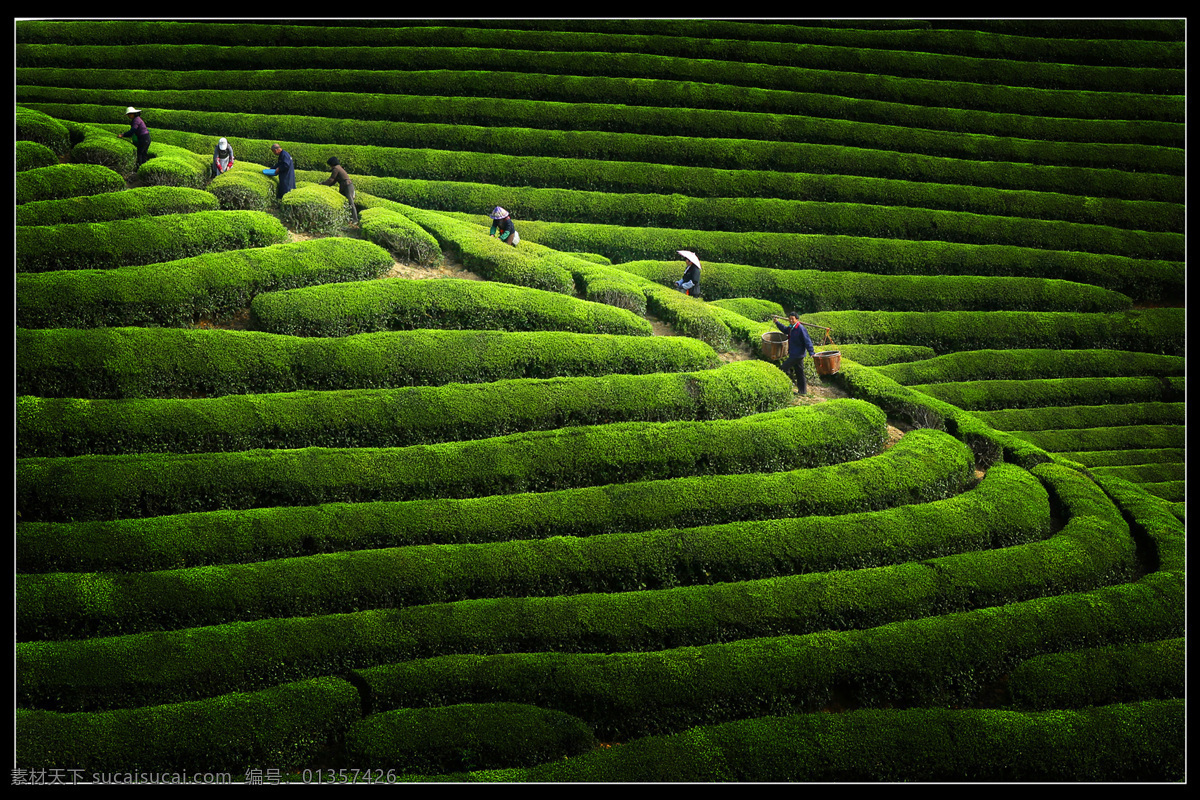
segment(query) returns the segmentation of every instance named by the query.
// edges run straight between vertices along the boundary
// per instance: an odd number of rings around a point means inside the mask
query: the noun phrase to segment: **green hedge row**
[[[56,200],[125,190],[125,183],[121,176],[110,168],[99,165],[63,163],[16,172],[15,177],[15,200],[17,205],[37,201]]]
[[[1178,505],[1181,513],[1186,499],[1186,481],[1179,480],[1154,483],[1144,483],[1139,485],[1150,493],[1168,502]]]
[[[965,23],[941,20],[936,24],[925,20],[805,20],[805,25],[668,19],[603,20],[591,19],[505,19],[439,20],[413,20],[413,25],[456,25],[462,27],[682,36],[741,40],[873,46],[879,46],[895,36],[906,42],[913,36],[920,44],[909,49],[986,57],[1031,58],[1053,52],[1056,62],[1103,65],[1122,53],[1131,67],[1173,67],[1180,57],[1184,33],[1183,20],[1077,20],[1069,32],[1056,20],[972,20]],[[290,25],[332,25],[336,27],[396,27],[391,20],[289,20]],[[1083,34],[1103,41],[1067,38]],[[969,29],[969,36],[956,29]]]
[[[1185,357],[1142,352],[1095,349],[1080,350],[1022,349],[980,349],[945,354],[919,362],[898,363],[881,366],[879,372],[905,385],[915,384],[998,379],[1023,380],[1044,378],[1125,377],[1149,376],[1160,377],[1184,376]]]
[[[191,70],[187,71],[96,69],[83,74],[67,69],[17,66],[16,82],[24,93],[32,87],[73,86],[80,90],[131,87],[153,92],[155,99],[176,89],[199,94],[207,90],[255,90],[269,82],[278,91],[464,97],[499,97],[567,103],[603,103],[674,108],[691,108],[811,116],[926,129],[1062,142],[1102,142],[1184,147],[1183,124],[1172,122],[1038,116],[892,102],[867,98],[663,79],[533,74],[500,70],[412,70],[406,71],[343,69],[311,70],[272,70],[269,74],[253,70]],[[266,96],[267,109],[283,106],[276,97]]]
[[[875,591],[853,591],[865,574],[835,577],[830,570],[899,565],[911,559],[1034,542],[1047,536],[1050,508],[1045,489],[1020,468],[1002,465],[992,469],[978,488],[951,499],[863,514],[737,523],[702,528],[459,545],[437,545],[354,551],[245,564],[126,574],[83,573],[22,574],[17,577],[17,629],[19,639],[57,639],[220,624],[235,620],[350,612],[364,608],[398,608],[484,597],[573,595],[591,592],[625,592],[775,578],[792,583],[792,573],[824,573],[802,581],[813,587],[839,582],[838,595],[855,595],[859,612],[876,604],[872,596],[957,604],[963,602],[961,592],[915,579],[909,568],[898,568],[912,584],[898,592],[894,582],[880,580]],[[1006,550],[1005,558],[1017,558],[1028,575],[1017,581],[1009,570],[1005,589],[998,582],[987,590],[1013,597],[1027,593],[1032,581],[1048,579],[1034,562],[1056,563],[1052,581],[1059,587],[1119,570],[1120,547],[1112,547],[1109,561],[1098,552],[1086,558],[1077,543],[1061,542],[1027,548],[1024,557]],[[796,594],[793,611],[812,615],[829,612],[828,602],[820,611],[806,595]],[[1059,551],[1070,552],[1080,571],[1062,568],[1067,556],[1049,556]],[[992,571],[1001,568],[996,558],[974,552]],[[952,530],[953,534],[933,537],[920,526],[939,531]],[[949,576],[956,571],[938,561],[938,570]],[[978,581],[972,590],[977,601],[984,589]]]
[[[47,146],[36,142],[17,140],[15,144],[14,171],[21,172],[32,169],[57,165],[59,161],[58,156]]]
[[[908,344],[928,346],[941,353],[993,349],[1038,349],[1061,350],[1100,349],[1180,356],[1184,355],[1186,310],[1182,308],[1151,308],[1109,313],[1039,312],[999,311],[987,312],[957,311],[933,312],[831,311],[806,315],[805,321],[831,328],[836,341],[845,342]]]
[[[280,219],[293,230],[316,235],[333,235],[347,228],[351,221],[351,214],[347,200],[337,189],[319,184],[297,181],[296,188],[286,193],[279,201]]]
[[[1005,432],[995,430],[970,413],[927,394],[905,387],[874,369],[867,368],[843,358],[836,382],[851,396],[868,401],[884,409],[889,415],[920,428],[929,427],[946,430],[969,446],[978,462],[984,466],[1003,460],[1031,469],[1037,465],[1052,460],[1052,456],[1034,445]]]
[[[16,329],[17,350],[23,354],[17,365],[16,394],[46,397],[104,398],[206,396],[322,389],[382,388],[453,383],[483,383],[510,378],[539,378],[691,371],[719,366],[717,355],[707,344],[685,337],[636,337],[548,332],[441,331],[432,330],[387,332],[329,339],[285,336],[248,331],[123,328],[26,330]]]
[[[571,49],[581,32],[589,34],[587,49],[604,49],[692,56],[698,47],[689,38],[714,39],[712,57],[768,63],[792,63],[798,50],[797,44],[875,49],[890,48],[927,53],[1048,63],[1043,75],[1058,72],[1062,64],[1105,66],[1119,56],[1124,67],[1179,69],[1183,68],[1183,22],[1179,20],[1080,20],[1067,32],[1053,20],[1009,21],[972,20],[962,26],[921,20],[805,20],[803,25],[670,19],[604,20],[546,20],[477,19],[461,21],[413,20],[399,30],[392,20],[332,20],[333,28],[304,21],[289,21],[287,26],[256,23],[251,36],[243,24],[111,21],[75,25],[42,21],[20,21],[17,29],[23,42],[89,44],[101,30],[104,40],[119,44],[160,43],[187,44],[246,44],[262,38],[322,46],[337,45],[345,32],[354,34],[377,46],[410,42],[439,45],[495,42],[497,33],[475,29],[500,29],[506,36],[515,34],[538,49]],[[1104,74],[1105,70],[1086,70],[1083,74]]]
[[[353,724],[346,732],[346,753],[349,760],[360,768],[403,773],[444,773],[530,766],[582,755],[596,748],[597,743],[591,729],[576,717],[533,705],[504,703],[481,703],[418,709],[399,709],[369,716]]]
[[[1094,782],[1186,780],[1186,715],[1183,700],[1105,706],[1069,711],[1023,712],[998,709],[906,709],[860,710],[839,714],[792,714],[781,710],[780,715],[700,727],[669,736],[644,738],[618,747],[531,768],[518,768],[445,776],[442,780],[467,781],[623,783],[656,782],[698,783],[713,782],[974,782]]]
[[[331,281],[353,281],[377,278],[392,266],[391,257],[382,249],[366,241],[334,237],[214,253],[160,263],[103,270],[68,270],[38,273],[18,273],[16,321],[20,328],[157,326],[188,327],[202,317],[224,317],[249,306],[255,295]]]
[[[1155,570],[1182,570],[1185,566],[1185,528],[1182,517],[1175,514],[1171,504],[1146,491],[1144,487],[1119,478],[1099,474],[1094,477],[1117,506],[1129,519],[1134,535],[1148,544],[1146,558],[1148,568]]]
[[[930,157],[1091,169],[1113,169],[1164,175],[1183,176],[1184,148],[1023,138],[942,130],[934,131],[893,120],[886,124],[829,118],[820,112],[811,116],[697,108],[690,106],[675,108],[580,102],[552,102],[520,99],[509,95],[502,98],[424,95],[408,90],[399,93],[353,94],[357,120],[371,122],[455,124],[485,127],[531,127],[554,130],[598,130],[632,134],[809,143],[845,148],[876,148],[885,141],[887,150]],[[344,117],[345,92],[280,92],[277,88],[189,90],[144,90],[127,87],[107,89],[73,89],[18,85],[16,98],[27,107],[71,103],[112,108],[131,101],[169,128],[197,129],[192,125],[176,126],[168,112],[229,115],[250,114],[337,119]],[[346,144],[373,144],[350,136],[342,136]]]
[[[673,194],[683,185],[692,199],[740,197],[911,208],[1084,224],[1139,231],[1182,232],[1183,204],[1107,196],[1099,198],[1065,194],[1066,186],[1052,186],[1043,191],[988,187],[995,179],[985,174],[940,173],[941,183],[903,179],[910,176],[868,177],[881,168],[843,164],[852,157],[844,152],[836,164],[829,153],[812,153],[808,163],[786,164],[791,173],[739,168],[733,159],[715,151],[711,155],[718,166],[674,165],[684,159],[665,148],[622,146],[622,135],[581,132],[569,137],[550,138],[551,132],[512,128],[504,138],[485,128],[456,127],[442,135],[447,126],[415,124],[406,127],[433,129],[410,142],[410,133],[386,147],[354,146],[346,151],[363,187],[380,196],[424,207],[441,208],[468,204],[481,187],[499,184],[510,188],[522,217],[538,217],[552,208],[553,188],[592,192],[610,205],[616,201],[600,192]],[[666,142],[682,142],[675,147],[684,152],[701,146],[720,147],[720,140],[656,137]],[[429,147],[432,143],[449,152],[420,149],[399,160],[387,148],[398,146]],[[170,130],[166,135],[186,146],[196,146],[197,136]],[[488,152],[488,147],[503,147],[506,155],[487,158],[461,149]],[[815,174],[799,171],[825,168],[853,174]],[[609,213],[627,216],[638,212],[622,207]],[[579,214],[588,212],[576,202],[571,210]],[[968,178],[974,185],[951,184]],[[747,150],[757,143],[741,139]],[[558,193],[559,204],[572,199]],[[870,157],[855,153],[853,157],[861,161]],[[446,141],[430,140],[436,134]]]
[[[188,188],[166,187],[139,187],[116,192],[58,200],[30,202],[16,207],[16,225],[42,226],[91,222],[106,222],[140,217],[216,210],[218,206],[215,198],[207,192]]]
[[[153,141],[149,150],[150,159],[138,168],[138,177],[144,184],[153,185],[184,186],[194,188],[202,188],[208,183],[211,155],[198,153],[160,141]]]
[[[17,512],[26,520],[62,521],[166,515],[206,510],[469,496],[550,491],[573,487],[704,474],[763,472],[823,466],[878,454],[887,438],[883,412],[868,403],[848,399],[809,407],[796,407],[733,420],[617,423],[528,432],[493,438],[394,448],[313,448],[189,454],[153,453],[18,459],[17,466]]]
[[[840,630],[667,649],[655,652],[454,654],[356,670],[369,686],[374,710],[487,697],[494,702],[530,702],[529,698],[587,720],[602,740],[677,731],[690,725],[755,715],[817,711],[839,701],[863,706],[972,704],[1017,664],[1034,656],[1080,648],[1178,637],[1183,633],[1182,575],[1158,572],[1138,582],[896,622],[864,629]]]
[[[1185,425],[1185,407],[1183,403],[1144,402],[1140,403],[1022,409],[1008,409],[974,412],[977,417],[994,428],[1007,431],[1040,431],[1044,430],[1113,427],[1124,425],[1170,424],[1175,425]]]
[[[629,311],[557,293],[500,283],[462,279],[414,280],[400,278],[380,281],[337,283],[258,295],[251,305],[251,318],[256,330],[300,336],[341,336],[378,331],[440,328],[445,329],[506,330],[553,330],[583,333],[651,336],[651,323]]]
[[[361,719],[362,711],[358,690],[344,678],[329,676],[281,685],[251,693],[237,693],[176,704],[93,713],[59,713],[18,708],[16,712],[16,765],[21,769],[79,771],[77,780],[94,781],[100,776],[138,774],[231,772],[235,780],[242,780],[249,768],[283,769],[306,766],[325,753],[330,740],[342,734]]]
[[[1129,378],[1114,377],[1013,380],[979,380],[957,383],[915,384],[908,387],[969,411],[1018,408],[1061,407],[1114,403],[1123,404],[1142,402],[1181,402],[1184,397],[1184,378],[1155,378],[1151,377]]]
[[[776,302],[784,309],[802,313],[832,310],[936,311],[960,310],[979,311],[1005,310],[1040,311],[1109,312],[1128,309],[1131,301],[1124,295],[1095,286],[1045,278],[991,277],[956,275],[882,275],[859,272],[778,269],[706,262],[702,272],[701,287],[706,299],[755,298]],[[682,275],[677,262],[633,261],[621,263],[618,268],[668,286]]]
[[[1113,427],[1091,427],[1079,429],[1027,431],[1014,431],[1013,435],[1035,444],[1048,452],[1104,450],[1184,448],[1186,436],[1184,425],[1145,425],[1129,424]]]
[[[67,121],[65,123],[70,133],[72,144],[70,158],[73,163],[88,163],[106,166],[124,176],[131,176],[137,172],[136,161],[136,146],[127,138],[119,138],[111,131],[96,126]]]
[[[585,223],[732,232],[771,232],[856,236],[1021,247],[1115,255],[1129,258],[1180,261],[1184,259],[1183,233],[1156,232],[1011,216],[995,216],[875,204],[759,198],[684,197],[678,194],[636,194],[501,186],[477,183],[362,178],[358,180],[364,190],[398,202],[439,210],[469,213],[487,205],[488,199],[503,195],[515,214],[544,222]]]
[[[218,398],[97,400],[17,397],[17,457],[128,453],[149,451],[208,452],[262,448],[341,447],[391,447],[500,436],[515,432],[614,422],[730,418],[779,409],[792,401],[790,380],[775,367],[760,361],[744,361],[695,372],[543,379],[503,380],[480,384],[448,384],[444,386],[223,396]]]
[[[747,605],[769,616],[773,608],[747,594],[737,608],[721,603],[732,615],[726,625],[710,615],[657,612],[652,619],[635,612],[629,604],[675,601],[690,605],[688,593],[648,592],[556,598],[505,598],[301,618],[286,618],[76,641],[19,643],[16,647],[18,706],[78,710],[169,702],[245,690],[402,659],[426,657],[465,648],[473,652],[520,651],[531,646],[583,650],[669,647],[675,643],[732,634]],[[552,504],[555,532],[567,532],[572,514],[586,527],[625,522],[635,514],[640,528],[656,527],[661,519],[691,525],[724,516],[723,521],[773,514],[783,516],[856,512],[943,499],[973,486],[974,463],[967,448],[937,431],[913,431],[879,456],[824,468],[763,475],[706,476],[605,487],[556,495],[521,495],[509,499],[510,508]],[[498,505],[487,504],[489,528],[501,527],[507,519]],[[676,627],[690,619],[697,627],[692,633]],[[389,513],[388,526],[394,530],[397,517]],[[595,602],[604,606],[580,615]],[[771,623],[760,617],[757,630]],[[431,522],[424,513],[418,524]]]
[[[44,113],[18,105],[15,109],[15,121],[14,136],[16,141],[26,141],[41,144],[51,150],[57,157],[66,157],[71,148],[70,132],[63,122]]]
[[[1122,225],[1127,218],[1132,229],[1181,231],[1184,182],[1179,176],[1095,168],[1007,163],[1002,171],[993,162],[817,144],[612,133],[603,131],[549,131],[532,128],[489,128],[449,124],[330,120],[315,117],[206,113],[157,109],[154,124],[156,139],[202,153],[212,153],[214,129],[222,132],[240,153],[263,152],[277,139],[295,157],[297,169],[324,171],[327,158],[337,154],[352,175],[603,191],[671,194],[686,185],[690,196],[796,196],[796,177],[769,173],[802,173],[801,199],[821,201],[832,193],[879,204],[914,205],[910,193],[926,199],[931,207],[1004,215],[1014,201],[1032,217]],[[83,104],[28,103],[46,113],[119,131],[121,126],[111,124],[112,107]],[[1124,204],[1130,201],[1150,201],[1148,206]],[[1157,214],[1164,215],[1157,221],[1141,222]],[[1046,197],[1045,193],[1068,195],[1064,198]],[[897,185],[869,178],[904,182]]]
[[[673,527],[720,524],[743,520],[855,514],[907,504],[931,502],[964,491],[972,477],[970,452],[933,431],[906,435],[886,453],[867,462],[863,474],[852,465],[774,475],[712,476],[602,486],[542,493],[424,501],[363,503],[207,512],[106,522],[50,523],[19,521],[16,527],[18,569],[22,572],[149,570],[291,557],[315,553],[421,544],[476,543],[561,536],[582,536]],[[835,493],[828,487],[853,484],[859,488]]]
[[[1165,640],[1042,655],[1021,663],[1012,673],[1007,688],[1014,705],[1021,709],[1066,709],[1120,702],[1132,702],[1185,697],[1185,647],[1183,637]]]
[[[217,198],[223,210],[245,210],[264,211],[276,209],[279,205],[276,197],[275,184],[272,179],[262,174],[263,165],[243,161],[235,161],[232,169],[213,178],[205,189]]]
[[[990,277],[1032,277],[1091,284],[1141,300],[1183,297],[1184,271],[1181,263],[1130,259],[1118,256],[994,245],[983,245],[881,238],[781,233],[730,233],[714,231],[620,227],[595,224],[524,222],[522,238],[559,250],[603,253],[616,264],[627,261],[666,260],[685,243],[704,260],[780,269],[840,271],[886,275],[972,275]]]
[[[1092,467],[1094,474],[1119,478],[1139,484],[1150,484],[1183,483],[1185,479],[1185,463],[1181,460],[1173,463],[1158,463],[1116,466]]]
[[[344,69],[348,63],[359,69],[402,70],[410,69],[489,70],[627,78],[658,78],[856,97],[927,106],[945,106],[1038,116],[1150,120],[1184,122],[1184,98],[1180,95],[1155,95],[1116,91],[1110,83],[1102,90],[1053,90],[1017,85],[995,84],[992,71],[984,82],[965,81],[952,71],[941,79],[889,76],[883,81],[871,70],[864,72],[845,71],[845,60],[817,69],[715,60],[703,50],[682,58],[643,53],[589,52],[571,48],[563,52],[515,49],[510,31],[496,31],[492,47],[464,46],[353,46],[340,39],[338,47],[240,46],[146,44],[115,48],[108,45],[16,44],[15,61],[23,67],[70,67],[81,71],[97,69],[159,69],[166,62],[177,70],[208,69],[218,63],[231,70]],[[935,57],[923,53],[896,55],[928,63],[940,61]],[[961,59],[947,58],[947,69],[961,69]],[[1128,69],[1109,74],[1121,76],[1120,87],[1127,86]],[[994,60],[979,62],[983,71],[996,69]],[[1021,74],[1028,74],[1029,64],[1013,65]],[[1180,73],[1168,70],[1168,80],[1179,81]],[[835,49],[830,52],[844,59],[847,52]],[[768,42],[767,47],[787,49]]]
[[[1083,467],[1116,466],[1168,462],[1184,463],[1184,448],[1167,448],[1145,449],[1138,447],[1133,449],[1115,450],[1111,449],[1078,451],[1066,451],[1056,454],[1057,458],[1075,462]]]
[[[407,261],[419,264],[430,265],[440,262],[443,257],[440,246],[434,237],[407,217],[394,210],[380,207],[366,209],[360,213],[360,226],[364,236],[368,239]]]
[[[75,223],[45,226],[20,226],[16,228],[16,263],[18,272],[39,272],[73,269],[107,269],[175,260],[208,252],[260,247],[289,241],[290,235],[278,219],[260,211],[197,211],[184,214],[173,214],[94,223]]]

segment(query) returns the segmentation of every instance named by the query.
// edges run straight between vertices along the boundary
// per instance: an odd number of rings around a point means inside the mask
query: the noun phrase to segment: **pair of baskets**
[[[786,335],[778,331],[768,331],[762,335],[762,351],[765,357],[771,360],[780,360],[786,358],[788,354],[788,343]],[[815,353],[814,362],[818,375],[826,376],[835,374],[840,371],[840,350],[828,350]],[[821,344],[833,344],[829,329],[825,327],[825,339]]]

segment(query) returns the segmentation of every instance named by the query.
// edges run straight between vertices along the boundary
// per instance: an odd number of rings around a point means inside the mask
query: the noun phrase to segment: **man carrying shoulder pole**
[[[794,380],[798,392],[802,395],[807,395],[807,385],[804,370],[804,356],[806,352],[811,357],[816,355],[809,335],[804,325],[799,322],[797,314],[793,311],[788,314],[788,325],[781,324],[779,316],[772,316],[773,321],[779,330],[788,336],[788,357],[781,366],[782,370]]]

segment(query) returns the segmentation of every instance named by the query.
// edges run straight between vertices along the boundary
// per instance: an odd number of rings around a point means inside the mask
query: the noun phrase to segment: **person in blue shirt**
[[[295,177],[293,160],[289,153],[277,144],[272,144],[271,149],[277,158],[274,168],[263,169],[263,175],[275,175],[278,179],[276,190],[277,199],[281,199],[289,191],[295,189]]]
[[[816,355],[809,335],[804,325],[800,323],[796,312],[788,312],[788,325],[784,326],[776,315],[772,317],[778,329],[788,335],[788,357],[781,366],[782,370],[794,379],[798,392],[803,395],[807,394],[806,377],[804,371],[804,356],[806,352],[811,357]]]

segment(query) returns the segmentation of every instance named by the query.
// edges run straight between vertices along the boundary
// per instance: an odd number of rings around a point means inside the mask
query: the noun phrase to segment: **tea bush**
[[[258,247],[285,242],[290,238],[286,228],[275,218],[262,212],[246,211],[199,211],[191,213],[141,217],[104,222],[17,227],[17,272],[44,272],[58,270],[105,269],[170,261],[207,252]]]
[[[387,330],[406,330],[436,328],[492,330],[554,330],[584,333],[651,336],[651,323],[624,310],[547,291],[479,281],[455,279],[416,281],[401,278],[367,283],[334,283],[321,286],[265,294],[256,298],[250,309],[258,331],[303,336],[340,336]]]
[[[123,191],[65,199],[30,202],[16,207],[16,225],[42,226],[91,222],[105,222],[142,217],[216,210],[217,204],[213,196],[199,190],[178,187],[140,187]]]
[[[63,163],[20,171],[15,174],[15,198],[18,205],[35,201],[52,200],[119,191],[126,187],[122,177],[111,169],[100,165]]]

